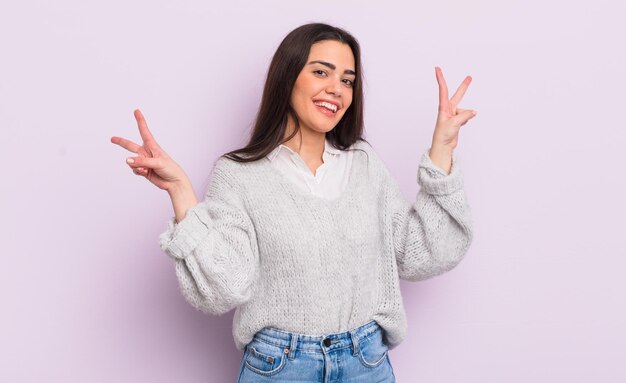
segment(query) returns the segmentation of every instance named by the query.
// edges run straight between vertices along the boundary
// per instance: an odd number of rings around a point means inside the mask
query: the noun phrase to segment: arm
[[[396,181],[386,172],[388,176],[386,194],[392,220],[392,233],[394,249],[400,278],[412,281],[422,280],[445,273],[453,268],[460,262],[470,245],[472,238],[472,230],[469,210],[462,187],[462,178],[456,157],[452,161],[450,175],[432,163],[427,152],[422,158],[418,172],[418,182],[421,186],[414,204],[409,203],[402,194]]]
[[[253,285],[258,269],[258,252],[255,231],[252,223],[245,211],[240,195],[241,189],[234,181],[232,175],[225,166],[228,160],[220,159],[216,165],[209,188],[204,201],[188,209],[184,217],[177,224],[175,219],[169,220],[167,229],[160,237],[160,247],[176,261],[176,272],[182,294],[193,306],[202,311],[214,314],[222,314],[248,301],[252,295]]]
[[[197,198],[193,189],[192,183],[186,180],[179,183],[174,184],[168,191],[172,204],[175,216],[175,222],[178,223],[185,217],[187,211],[198,204]]]
[[[142,140],[142,146],[122,137],[113,136],[110,141],[138,155],[125,160],[135,174],[142,176],[160,189],[168,191],[176,215],[168,224],[168,228],[160,237],[160,247],[175,260],[177,275],[183,294],[192,305],[203,311],[218,314],[224,313],[250,299],[258,262],[258,253],[254,228],[239,197],[241,192],[233,177],[234,171],[229,170],[228,160],[222,159],[217,161],[210,186],[205,200],[198,204],[192,185],[182,168],[162,149],[153,136],[142,113],[137,109],[134,113]]]
[[[465,198],[460,171],[452,152],[457,147],[460,128],[476,115],[476,111],[463,109],[458,106],[472,80],[470,76],[466,77],[453,96],[449,100],[447,85],[441,69],[436,67],[435,72],[439,87],[439,104],[437,120],[430,151],[423,156],[418,172],[418,183],[422,186],[413,205],[407,203],[400,191],[396,182],[389,177],[388,199],[391,203],[393,241],[400,278],[416,281],[439,275],[455,267],[461,260],[470,245],[472,238],[470,211]]]

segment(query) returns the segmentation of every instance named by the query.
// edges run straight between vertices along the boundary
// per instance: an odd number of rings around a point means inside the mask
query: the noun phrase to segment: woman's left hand
[[[439,85],[439,104],[437,120],[430,152],[430,156],[433,163],[449,173],[451,166],[452,156],[452,152],[456,147],[458,143],[458,136],[460,128],[476,115],[476,111],[468,109],[461,109],[458,106],[472,80],[470,76],[466,77],[458,88],[454,95],[449,100],[447,85],[444,77],[440,68],[436,66],[435,70],[437,81]]]

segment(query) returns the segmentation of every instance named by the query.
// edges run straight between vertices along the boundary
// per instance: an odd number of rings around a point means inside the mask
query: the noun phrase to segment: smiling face
[[[351,48],[346,44],[332,40],[323,40],[312,45],[305,65],[297,78],[292,90],[290,102],[298,117],[301,129],[305,129],[320,133],[325,133],[333,129],[341,119],[352,102],[352,86],[355,80],[355,61]]]

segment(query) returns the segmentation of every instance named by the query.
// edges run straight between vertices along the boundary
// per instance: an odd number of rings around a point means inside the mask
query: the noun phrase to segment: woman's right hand
[[[143,143],[139,145],[125,138],[113,136],[110,141],[138,155],[137,156],[127,158],[126,162],[136,175],[144,176],[149,181],[160,189],[170,192],[181,185],[189,182],[187,175],[184,171],[159,145],[154,138],[149,130],[144,117],[140,110],[136,109],[134,114]]]

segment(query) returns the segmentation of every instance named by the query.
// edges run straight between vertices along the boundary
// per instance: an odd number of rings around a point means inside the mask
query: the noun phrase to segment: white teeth
[[[326,102],[314,102],[315,105],[323,107],[332,111],[335,112],[337,111],[337,106],[333,104]]]

